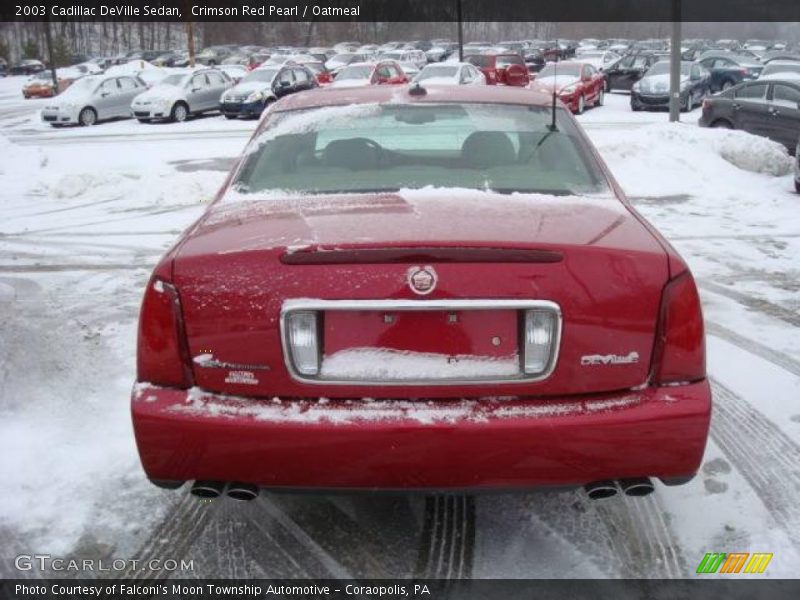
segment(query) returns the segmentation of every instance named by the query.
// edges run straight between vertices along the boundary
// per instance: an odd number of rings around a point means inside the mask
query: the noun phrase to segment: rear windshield
[[[509,105],[447,103],[418,105],[378,104],[318,108],[276,113],[266,128],[250,145],[234,186],[242,194],[276,192],[315,193],[378,192],[429,187],[452,188],[470,188],[507,193],[513,192],[567,194],[609,191],[604,178],[573,123],[562,109],[557,110],[557,131],[550,131],[551,111],[546,107]]]

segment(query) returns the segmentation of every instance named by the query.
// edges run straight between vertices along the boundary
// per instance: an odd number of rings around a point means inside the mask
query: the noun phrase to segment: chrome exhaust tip
[[[224,482],[203,480],[199,480],[194,482],[191,489],[191,494],[204,499],[211,499],[218,498],[222,493],[225,486]]]
[[[614,482],[610,480],[602,480],[586,484],[584,488],[590,499],[596,500],[603,499],[615,496],[618,492],[618,489]]]
[[[651,480],[646,477],[642,477],[638,478],[623,479],[619,481],[619,485],[622,490],[627,496],[636,497],[642,497],[648,495],[654,491],[654,486]]]
[[[241,501],[250,501],[258,497],[259,493],[259,488],[253,484],[235,482],[228,485],[226,492],[228,497]]]

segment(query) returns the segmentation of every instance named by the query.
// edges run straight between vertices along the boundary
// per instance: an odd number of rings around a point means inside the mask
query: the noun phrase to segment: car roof
[[[289,95],[276,104],[273,111],[285,111],[351,104],[400,103],[480,103],[537,106],[549,106],[553,98],[548,94],[537,92],[529,89],[507,86],[459,86],[455,88],[440,89],[432,87],[428,89],[423,85],[427,93],[423,95],[413,95],[409,93],[411,86],[370,86],[362,88],[328,88],[322,93],[316,90]]]

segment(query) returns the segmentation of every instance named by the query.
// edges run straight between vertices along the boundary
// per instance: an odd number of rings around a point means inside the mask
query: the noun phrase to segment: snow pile
[[[321,368],[322,378],[384,381],[452,379],[465,378],[501,378],[519,375],[519,355],[502,357],[460,356],[449,356],[444,354],[404,351],[385,348],[353,348],[334,353],[323,358]]]
[[[663,196],[672,194],[711,195],[719,194],[721,187],[739,190],[755,190],[764,185],[764,175],[781,176],[788,174],[793,164],[784,147],[767,139],[739,131],[707,129],[681,124],[660,123],[621,133],[614,131],[592,131],[592,140],[628,195]]]
[[[767,138],[738,131],[723,130],[721,134],[714,141],[714,148],[720,156],[738,168],[756,173],[762,173],[774,176],[782,176],[788,174],[793,166],[793,162],[784,146]]]

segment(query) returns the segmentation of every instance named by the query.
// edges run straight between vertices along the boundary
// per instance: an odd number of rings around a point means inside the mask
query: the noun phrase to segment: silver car
[[[131,75],[117,76],[93,75],[80,78],[62,93],[50,100],[41,113],[42,120],[56,126],[69,124],[92,125],[100,121],[115,118],[129,118],[131,100],[146,89],[146,84],[139,78]]]
[[[140,122],[155,120],[183,121],[191,115],[220,109],[220,96],[234,85],[231,78],[223,72],[216,69],[202,68],[180,70],[172,73],[152,88],[137,95],[129,105],[129,109]]]

